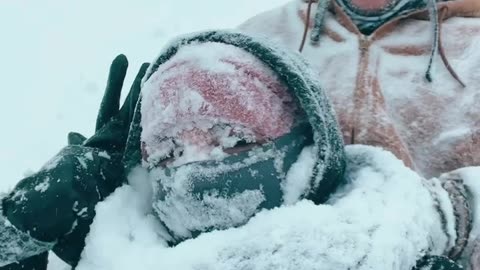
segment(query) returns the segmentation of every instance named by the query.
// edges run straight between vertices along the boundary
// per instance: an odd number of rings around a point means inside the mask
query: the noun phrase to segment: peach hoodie
[[[368,36],[362,34],[340,8],[335,3],[325,20],[325,27],[319,43],[313,46],[308,40],[302,53],[317,71],[325,89],[335,108],[345,142],[381,146],[393,152],[409,166],[427,178],[467,166],[480,166],[480,0],[456,0],[438,4],[441,23],[441,42],[439,50],[444,53],[435,57],[431,83],[424,78],[433,41],[431,22],[425,19],[426,11],[420,11],[387,23]],[[286,5],[258,15],[238,27],[249,34],[265,36],[293,50],[299,50],[306,18],[307,2],[300,0],[294,0]]]

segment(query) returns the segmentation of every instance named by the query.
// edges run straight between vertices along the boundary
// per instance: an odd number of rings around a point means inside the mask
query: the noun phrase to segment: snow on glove
[[[77,263],[84,245],[84,239],[89,230],[89,226],[95,215],[94,209],[96,204],[107,196],[123,183],[125,179],[122,160],[127,136],[134,109],[140,90],[140,82],[149,64],[142,65],[124,105],[119,110],[119,101],[128,63],[125,56],[120,55],[112,62],[107,85],[96,123],[96,133],[88,140],[78,133],[70,133],[69,138],[69,145],[63,149],[53,158],[37,173],[22,180],[8,196],[3,200],[3,209],[6,217],[19,231],[28,232],[34,239],[56,244],[53,249],[61,259],[73,265]]]

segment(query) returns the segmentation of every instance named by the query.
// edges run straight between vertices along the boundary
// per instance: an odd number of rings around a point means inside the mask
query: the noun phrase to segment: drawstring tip
[[[320,32],[315,31],[313,32],[312,33],[312,34],[310,38],[310,40],[312,44],[316,44],[319,43],[320,39]]]
[[[324,0],[322,1],[318,1],[318,4],[316,14],[314,20],[314,24],[310,38],[311,44],[315,44],[319,43],[321,34],[322,34],[322,30],[324,26],[324,21],[330,5],[330,0]]]
[[[433,81],[432,76],[430,71],[427,71],[425,75],[426,80],[430,83],[434,82]]]

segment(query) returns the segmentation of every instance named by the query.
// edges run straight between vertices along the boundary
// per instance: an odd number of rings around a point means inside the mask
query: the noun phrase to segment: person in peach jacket
[[[473,241],[468,235],[473,225],[470,211],[475,211],[478,202],[468,196],[468,187],[463,186],[463,175],[466,170],[480,170],[480,0],[454,0],[448,1],[410,0],[294,0],[281,7],[259,14],[239,26],[241,30],[253,35],[263,36],[301,54],[316,70],[325,91],[333,105],[346,144],[364,144],[382,147],[392,152],[408,166],[427,179],[434,177],[444,183],[450,181],[456,186],[466,188],[455,197],[466,197],[464,202],[451,200],[456,210],[457,248],[461,238]],[[477,255],[473,254],[470,265],[474,269],[480,269]],[[446,252],[451,259],[457,259],[461,252]],[[470,200],[470,209],[463,206]],[[468,240],[459,246],[466,246]]]
[[[429,20],[429,2],[421,0],[349,0],[323,1],[296,0],[276,9],[258,15],[238,27],[250,34],[265,36],[293,50],[300,50],[305,59],[315,67],[325,90],[334,106],[342,131],[345,143],[363,144],[380,146],[392,152],[407,165],[426,177],[432,177],[464,167],[480,165],[480,84],[480,0],[470,0],[438,1],[434,11],[438,19]],[[305,32],[312,36],[306,39]]]

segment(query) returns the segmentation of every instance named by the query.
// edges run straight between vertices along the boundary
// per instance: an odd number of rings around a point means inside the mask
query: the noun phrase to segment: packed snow
[[[171,238],[161,223],[154,217],[149,196],[131,186],[123,186],[96,208],[97,214],[78,270],[100,269],[104,270],[143,269],[263,269],[409,269],[423,253],[440,254],[451,244],[443,232],[436,204],[430,192],[436,190],[441,206],[448,210],[445,191],[433,187],[439,184],[437,179],[430,179],[430,186],[417,174],[409,169],[389,152],[369,146],[349,146],[347,150],[348,160],[347,177],[350,181],[324,205],[315,205],[311,202],[304,200],[270,210],[265,210],[258,213],[244,226],[209,232],[171,247],[166,245]],[[469,185],[475,185],[476,192],[480,191],[477,179],[480,175],[478,168],[472,168],[463,172]],[[303,157],[300,162],[306,162],[307,157]],[[308,165],[303,170],[308,174]],[[302,168],[295,168],[299,173]]]

